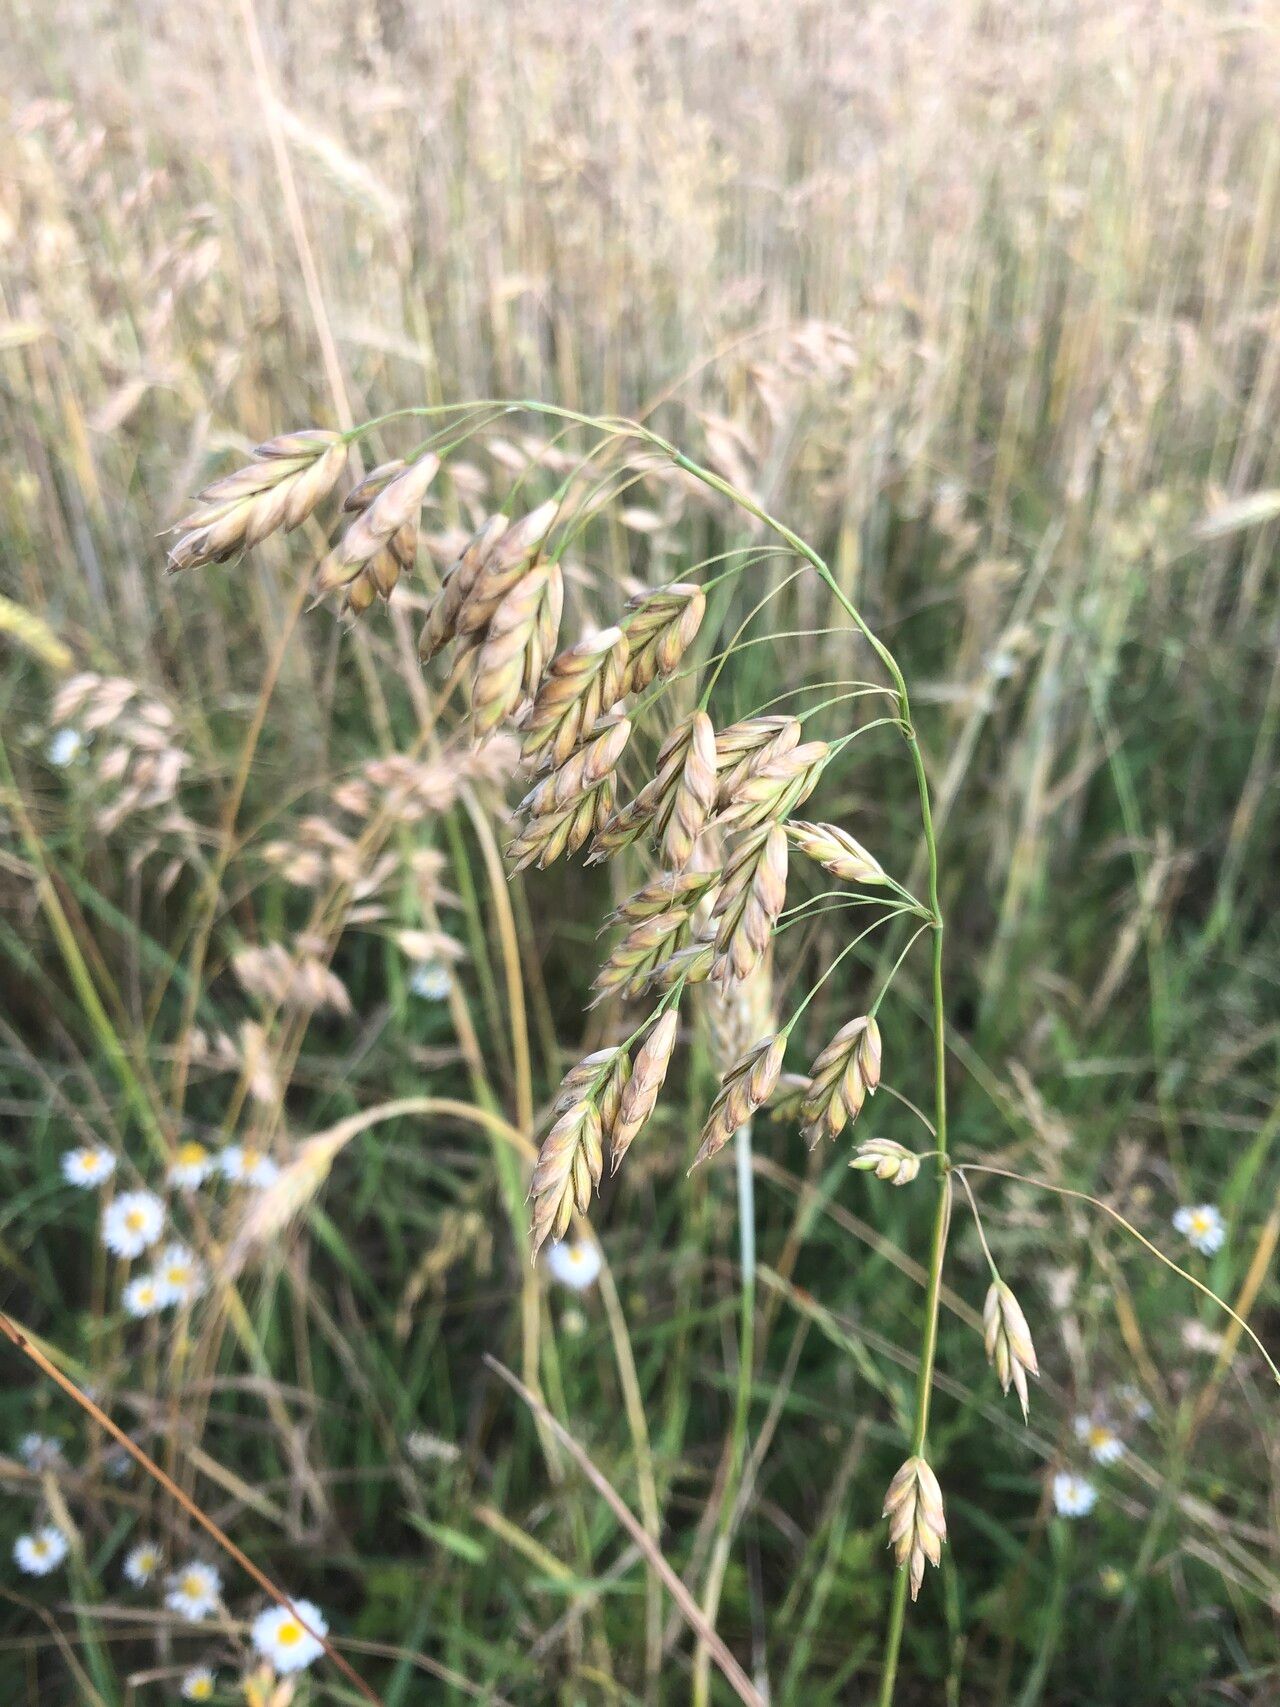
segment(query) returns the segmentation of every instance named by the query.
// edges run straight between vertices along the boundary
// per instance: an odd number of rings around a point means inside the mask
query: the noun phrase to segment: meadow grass
[[[929,1432],[949,1541],[904,1630],[899,1702],[1266,1701],[1277,1687],[1274,1382],[1245,1331],[1116,1225],[1117,1214],[1276,1344],[1278,600],[1275,33],[1265,11],[795,7],[366,6],[101,9],[16,6],[0,177],[0,1254],[4,1316],[172,1480],[119,1464],[110,1438],[44,1370],[7,1350],[0,1413],[6,1544],[48,1521],[72,1538],[56,1573],[5,1576],[1,1664],[14,1702],[170,1700],[206,1659],[230,1696],[266,1594],[199,1526],[211,1520],[276,1587],[314,1603],[341,1655],[381,1702],[734,1699],[716,1645],[773,1701],[874,1699],[894,1578],[880,1506],[911,1439],[933,1193],[850,1171],[851,1136],[808,1152],[794,1120],[756,1115],[750,1141],[685,1177],[735,1036],[731,1014],[690,1025],[653,1116],[590,1211],[603,1266],[580,1294],[529,1255],[529,1169],[565,1069],[620,1033],[591,1001],[601,919],[635,889],[615,863],[509,875],[519,782],[509,733],[474,754],[447,662],[421,671],[414,642],[429,596],[466,535],[499,505],[523,512],[569,477],[590,439],[525,410],[451,451],[422,520],[418,571],[349,629],[308,604],[327,538],[315,518],[230,565],[165,577],[163,530],[270,434],[507,394],[649,423],[808,542],[904,667],[936,826],[946,943],[950,1134],[993,1252],[1028,1319],[1040,1365],[1027,1426],[983,1361],[984,1250],[964,1192],[955,1193]],[[694,578],[709,587],[695,658],[716,669],[715,725],[885,685],[836,598],[753,518],[667,470],[602,467],[601,511],[564,549],[567,644],[642,587]],[[98,1233],[99,1194],[63,1179],[65,1151],[105,1145],[119,1190],[158,1182],[184,1142],[256,1150],[284,1169],[272,1186],[205,1181],[179,1218],[211,1287],[191,1309],[133,1321]],[[858,737],[801,813],[845,827],[917,896],[929,870],[914,775],[871,693],[817,713],[814,734]],[[879,1012],[886,1076],[854,1135],[928,1151],[916,1111],[931,1102],[928,954],[916,947]],[[867,921],[797,858],[771,975],[785,1014]],[[855,947],[804,1013],[791,1063],[800,1068],[875,996],[907,934]],[[142,1539],[221,1568],[226,1610],[200,1631],[122,1569]],[[363,442],[365,470],[435,431],[390,419]],[[298,1701],[360,1698],[324,1659],[298,1676]],[[1202,1254],[1172,1218],[1202,1203],[1220,1212],[1226,1237]],[[1062,1516],[1054,1478],[1075,1473],[1097,1496],[1087,1516]],[[624,796],[643,783],[661,728],[620,761]],[[669,690],[674,713],[698,704],[693,675]]]

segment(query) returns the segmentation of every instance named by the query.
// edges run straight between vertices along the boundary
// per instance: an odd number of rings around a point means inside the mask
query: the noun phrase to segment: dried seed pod
[[[870,853],[848,833],[833,824],[792,820],[786,825],[788,836],[798,849],[834,876],[848,882],[866,885],[882,884],[888,881],[886,873]]]
[[[662,1014],[648,1034],[635,1057],[631,1075],[622,1093],[620,1106],[613,1130],[612,1169],[616,1171],[634,1139],[649,1119],[666,1076],[677,1033],[678,1013],[674,1006]]]
[[[592,1189],[599,1184],[603,1169],[601,1115],[593,1102],[586,1100],[570,1105],[552,1127],[543,1142],[534,1170],[529,1195],[533,1208],[531,1231],[534,1258],[548,1238],[563,1239],[575,1209],[582,1215],[588,1212]]]
[[[658,810],[656,821],[660,827],[663,857],[670,868],[678,870],[688,863],[696,841],[709,820],[716,798],[715,740],[714,727],[706,713],[701,711],[694,714],[681,729],[678,743],[668,742],[663,751],[670,749],[665,767],[660,753],[658,766],[660,776],[670,766],[678,765],[666,800]]]
[[[782,822],[812,792],[830,755],[827,743],[819,741],[803,744],[755,765],[734,789],[732,795],[715,820],[721,827],[748,831],[766,823]]]
[[[627,656],[627,642],[621,630],[615,627],[603,630],[561,653],[552,663],[526,719],[522,752],[526,762],[547,765],[563,763],[600,718],[621,696],[621,682]]]
[[[723,1077],[721,1087],[709,1111],[693,1166],[713,1157],[768,1099],[778,1081],[786,1046],[785,1032],[759,1040]]]
[[[912,1600],[916,1600],[923,1578],[926,1561],[936,1567],[940,1564],[941,1548],[946,1538],[946,1525],[941,1490],[934,1472],[921,1456],[913,1456],[906,1461],[895,1475],[887,1492],[882,1515],[889,1519],[889,1536],[898,1567],[909,1569]]]
[[[988,1290],[983,1311],[985,1351],[995,1370],[1006,1395],[1011,1383],[1015,1386],[1025,1423],[1028,1416],[1028,1398],[1027,1375],[1038,1376],[1038,1362],[1025,1316],[1013,1292],[1002,1280],[995,1280]]]
[[[802,1111],[804,1135],[812,1148],[825,1136],[835,1138],[850,1120],[856,1120],[868,1093],[873,1094],[880,1081],[881,1063],[881,1041],[878,1025],[872,1016],[861,1016],[847,1023],[816,1057],[811,1069],[811,1089]]]
[[[785,902],[788,860],[786,835],[780,825],[764,825],[739,840],[727,857],[721,888],[712,913],[716,921],[714,977],[723,985],[746,978],[756,966],[769,943],[772,930]]]
[[[334,488],[347,463],[347,448],[340,434],[316,429],[287,434],[257,446],[251,463],[207,487],[198,495],[198,507],[173,529],[180,535],[168,556],[167,566],[170,572],[224,560],[256,545],[275,531],[290,531],[302,523]]]
[[[388,481],[382,489],[358,515],[345,534],[324,560],[317,574],[316,589],[319,596],[348,585],[405,526],[416,526],[427,491],[440,467],[440,458],[433,453],[427,453]]]
[[[515,711],[523,698],[531,647],[536,645],[539,614],[550,575],[547,566],[537,566],[523,573],[495,608],[478,656],[472,692],[472,718],[476,736],[484,736]]]
[[[419,640],[419,659],[424,663],[428,662],[456,637],[459,616],[482,569],[510,524],[505,516],[498,514],[489,519],[473,537],[460,556],[444,575],[439,591],[432,603]]]
[[[718,732],[716,738],[718,780],[717,789],[717,805],[722,808],[728,805],[747,776],[756,767],[793,750],[800,741],[803,726],[796,717],[785,715],[764,715],[740,721]]]
[[[861,1143],[849,1165],[858,1171],[873,1171],[878,1179],[899,1187],[910,1184],[918,1175],[921,1163],[917,1155],[894,1141],[882,1138],[874,1138]]]
[[[598,782],[560,806],[533,817],[507,850],[518,871],[535,862],[541,870],[565,852],[574,853],[604,823],[613,810],[615,791],[614,775],[610,772]]]
[[[705,614],[705,595],[696,584],[676,582],[656,590],[636,595],[629,601],[622,625],[629,644],[629,655],[624,678],[623,693],[640,692],[659,676],[670,673],[697,633]]]

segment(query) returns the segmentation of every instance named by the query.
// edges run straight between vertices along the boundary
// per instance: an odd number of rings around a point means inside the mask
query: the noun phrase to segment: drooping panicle
[[[881,1078],[881,1037],[874,1016],[860,1016],[843,1026],[815,1059],[810,1071],[811,1087],[802,1110],[803,1133],[812,1148],[824,1137],[836,1138],[850,1120],[856,1120],[868,1094],[874,1094]]]
[[[886,873],[870,853],[848,833],[833,824],[792,820],[787,823],[787,835],[798,849],[832,875],[844,881],[864,885],[878,885],[888,881]]]
[[[889,1540],[894,1550],[898,1567],[909,1571],[911,1597],[916,1600],[923,1580],[926,1563],[939,1566],[946,1535],[946,1525],[941,1490],[934,1472],[923,1458],[917,1455],[909,1458],[893,1477],[884,1502],[883,1515],[889,1519]]]
[[[1015,1387],[1025,1422],[1029,1410],[1027,1379],[1028,1374],[1039,1377],[1038,1362],[1026,1318],[1013,1292],[1002,1280],[994,1280],[988,1290],[983,1311],[985,1350],[1006,1395],[1011,1384]]]
[[[760,1040],[724,1075],[720,1089],[711,1107],[701,1135],[699,1148],[694,1160],[694,1167],[716,1155],[736,1132],[767,1102],[778,1080],[786,1048],[786,1034],[780,1033]]]
[[[628,640],[629,654],[623,681],[623,693],[641,692],[658,677],[669,675],[696,635],[705,614],[705,596],[697,584],[676,582],[655,590],[635,595],[628,603],[622,624]]]
[[[167,566],[170,572],[222,561],[256,545],[276,531],[288,532],[300,525],[332,491],[347,464],[347,449],[341,434],[319,429],[309,429],[276,437],[256,447],[252,463],[204,488],[198,496],[198,507],[175,526],[180,536],[169,553]]]

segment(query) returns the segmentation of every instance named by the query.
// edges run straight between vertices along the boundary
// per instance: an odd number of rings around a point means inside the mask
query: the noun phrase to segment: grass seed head
[[[746,978],[755,969],[767,947],[775,924],[785,902],[788,863],[787,840],[784,830],[778,824],[766,824],[740,839],[727,856],[721,888],[712,913],[716,921],[714,975],[723,986]]]
[[[947,1534],[941,1490],[934,1472],[921,1456],[913,1456],[904,1463],[894,1477],[887,1492],[882,1515],[889,1519],[891,1545],[894,1549],[898,1567],[909,1569],[912,1600],[916,1599],[922,1582],[926,1563],[938,1566]]]
[[[472,719],[476,734],[482,737],[515,712],[524,697],[531,670],[530,651],[539,652],[543,603],[551,580],[551,568],[541,564],[521,574],[494,608],[478,657],[472,691]]]
[[[745,831],[772,822],[782,822],[812,792],[830,755],[828,743],[816,741],[796,746],[782,753],[766,757],[754,764],[734,787],[716,820],[720,827]]]
[[[628,638],[629,654],[622,690],[627,694],[642,691],[658,677],[669,675],[696,635],[705,614],[705,595],[696,584],[676,582],[657,590],[636,595],[629,601],[622,625]]]
[[[440,467],[440,458],[433,453],[428,453],[392,477],[361,511],[343,536],[322,563],[317,574],[316,589],[318,596],[349,586],[404,528],[416,528],[426,494]]]
[[[696,841],[708,823],[716,798],[715,734],[711,720],[705,712],[697,711],[680,732],[682,738],[664,765],[659,754],[659,774],[678,762],[668,799],[657,813],[662,822],[662,854],[667,865],[676,870],[682,869],[691,858]]]
[[[709,1111],[693,1166],[712,1158],[769,1098],[778,1080],[786,1047],[786,1036],[780,1033],[760,1040],[725,1074],[719,1091]]]
[[[765,715],[740,721],[718,732],[716,737],[717,787],[717,806],[722,809],[728,806],[747,777],[760,766],[793,750],[799,742],[803,727],[797,718],[786,715]]]
[[[850,883],[869,885],[881,884],[888,881],[884,870],[869,852],[849,834],[834,824],[792,820],[787,825],[787,833],[796,847],[834,876]]]
[[[552,663],[524,722],[523,754],[528,764],[562,765],[605,712],[621,697],[621,684],[627,657],[627,643],[621,629],[613,626],[583,640],[560,654]]]
[[[985,1350],[1006,1395],[1011,1384],[1015,1387],[1025,1421],[1028,1415],[1027,1374],[1038,1376],[1038,1362],[1025,1316],[1013,1292],[1002,1280],[996,1280],[991,1284],[986,1297],[983,1314]]]
[[[815,1059],[810,1071],[811,1088],[802,1110],[804,1135],[812,1148],[824,1137],[836,1138],[850,1120],[856,1120],[868,1094],[873,1094],[881,1079],[881,1038],[875,1018],[861,1015],[843,1026]]]
[[[284,435],[256,447],[253,462],[205,488],[199,495],[198,508],[176,525],[180,536],[167,557],[170,572],[226,560],[241,551],[252,548],[276,531],[290,531],[300,525],[330,493],[346,468],[347,452],[340,434],[317,429]]]
[[[457,637],[459,619],[478,577],[509,525],[506,516],[496,514],[475,534],[460,556],[445,573],[439,591],[433,600],[419,638],[419,659],[426,664]]]
[[[584,1100],[571,1104],[557,1120],[543,1141],[533,1173],[529,1195],[533,1205],[531,1232],[535,1259],[548,1237],[559,1241],[568,1230],[574,1211],[585,1215],[589,1210],[592,1190],[599,1184],[603,1169],[601,1115],[593,1100]]]
[[[882,1138],[873,1138],[859,1145],[849,1165],[856,1170],[874,1172],[877,1179],[899,1187],[910,1184],[918,1175],[921,1163],[917,1155],[895,1141]]]
[[[673,1006],[661,1015],[649,1032],[635,1057],[632,1072],[621,1094],[619,1110],[613,1130],[612,1170],[616,1171],[634,1139],[650,1118],[666,1076],[677,1033],[679,1011]]]

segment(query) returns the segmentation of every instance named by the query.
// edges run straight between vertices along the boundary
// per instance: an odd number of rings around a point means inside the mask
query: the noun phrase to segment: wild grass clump
[[[911,21],[859,8],[524,8],[519,27],[468,4],[106,14],[18,7],[0,94],[0,944],[0,1150],[7,1666],[21,1701],[551,1699],[1096,1702],[1266,1698],[1274,1677],[1275,1042],[1277,657],[1274,42],[1258,19],[1132,8],[1068,20],[1028,7]]]

